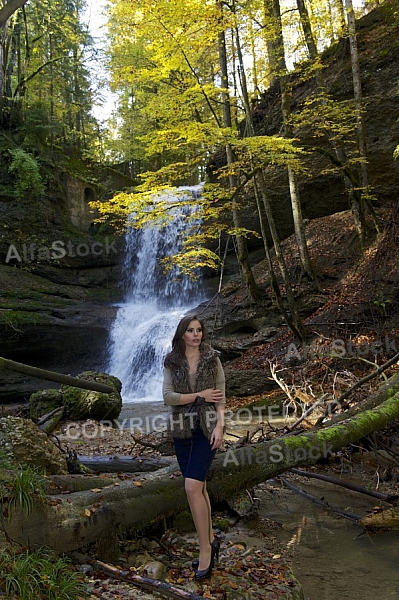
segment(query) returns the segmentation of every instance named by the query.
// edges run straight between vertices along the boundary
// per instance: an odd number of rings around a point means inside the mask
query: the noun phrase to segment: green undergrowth
[[[44,474],[39,468],[26,465],[20,466],[10,465],[4,457],[0,465],[3,467],[2,476],[0,480],[0,497],[2,508],[2,518],[10,519],[15,511],[21,509],[27,517],[32,511],[34,502],[36,498],[45,499],[45,489],[47,481]]]
[[[73,568],[67,559],[55,555],[46,549],[42,549],[32,552],[28,550],[22,551],[17,551],[13,549],[0,550],[0,590],[4,593],[6,598],[24,600],[76,600],[87,598],[86,588],[80,575]]]

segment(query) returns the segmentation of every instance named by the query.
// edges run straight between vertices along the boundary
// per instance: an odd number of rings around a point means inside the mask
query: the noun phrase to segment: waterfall
[[[143,229],[130,228],[125,237],[125,255],[122,272],[125,299],[119,308],[110,334],[108,372],[122,380],[122,395],[124,403],[143,401],[162,401],[162,383],[163,361],[165,355],[170,349],[170,344],[177,325],[182,316],[204,299],[201,282],[181,274],[176,266],[165,275],[161,261],[163,257],[174,254],[180,250],[182,238],[187,227],[187,217],[196,208],[194,201],[192,206],[184,206],[172,209],[174,217],[172,222],[161,228],[148,226]],[[201,194],[201,185],[178,189],[179,198],[183,197],[196,198]],[[176,195],[171,196],[169,191],[170,201],[176,201]]]

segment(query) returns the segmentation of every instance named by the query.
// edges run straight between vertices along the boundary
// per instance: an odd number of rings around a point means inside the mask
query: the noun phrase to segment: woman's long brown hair
[[[164,366],[167,367],[172,363],[180,363],[185,357],[185,343],[183,339],[183,335],[187,330],[191,321],[197,320],[200,324],[202,328],[202,337],[201,344],[203,343],[206,333],[206,329],[203,320],[196,315],[186,315],[179,322],[172,340],[172,350],[165,356]]]

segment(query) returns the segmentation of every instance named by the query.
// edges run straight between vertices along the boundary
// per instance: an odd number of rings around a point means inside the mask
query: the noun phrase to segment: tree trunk
[[[379,531],[397,527],[399,526],[399,508],[389,508],[385,510],[373,512],[367,515],[359,521],[359,524],[369,530],[375,530],[373,531],[381,530]]]
[[[132,457],[134,456],[89,456],[77,455],[77,460],[83,465],[93,471],[104,473],[133,472],[144,472],[155,471],[159,469],[171,465],[172,459],[154,457],[156,458],[141,456]]]
[[[326,125],[326,134],[330,144],[334,151],[341,166],[343,182],[348,195],[355,224],[361,247],[363,247],[365,232],[365,224],[363,216],[362,203],[362,194],[360,190],[360,182],[355,184],[353,180],[355,176],[354,173],[351,179],[342,169],[347,163],[347,157],[344,149],[330,132]],[[310,59],[315,67],[315,76],[319,91],[321,105],[326,103],[325,96],[326,92],[324,79],[318,52],[311,27],[309,16],[304,0],[297,0],[297,4],[300,15],[300,19]],[[350,35],[354,88],[354,93],[357,110],[357,116],[361,118],[361,88],[360,71],[354,67],[353,63],[357,54],[354,18],[353,16],[353,25],[351,22],[349,28],[353,35]],[[339,13],[341,18],[340,30],[346,28],[345,19],[341,0],[338,3],[340,9]],[[364,156],[360,150],[360,154],[366,161],[365,147],[365,143],[359,143],[359,149],[363,148]],[[362,186],[366,189],[367,185],[367,169],[364,174]],[[364,132],[363,123],[361,119],[361,129],[358,135],[362,134],[364,140]],[[363,174],[363,165],[366,169],[365,161],[361,168]],[[356,51],[352,49],[352,44],[354,44]],[[350,17],[348,13],[348,22],[350,21]],[[355,73],[357,74],[355,81]]]
[[[26,375],[59,383],[84,389],[106,393],[114,393],[115,389],[110,386],[96,382],[88,381],[67,375],[65,375],[55,372],[42,369],[0,357],[0,368],[3,368]]]
[[[237,257],[239,264],[242,281],[248,291],[250,299],[254,303],[259,303],[261,300],[261,294],[255,280],[249,260],[247,245],[245,238],[238,233],[235,236],[237,251]],[[225,31],[222,29],[219,34],[218,42],[220,70],[221,70],[222,87],[223,123],[224,127],[231,130],[232,126],[231,108],[229,92],[228,71],[225,36]],[[232,214],[234,227],[237,231],[242,228],[242,224],[236,199],[234,198],[232,205]],[[234,162],[233,152],[230,144],[226,143],[226,156],[227,164],[230,165]],[[237,184],[236,177],[231,174],[229,176],[229,189],[233,191]],[[223,19],[223,6],[220,0],[217,0],[220,8],[221,22]]]
[[[178,467],[176,463],[153,474],[146,474],[141,481],[121,481],[106,487],[68,494],[50,495],[45,503],[34,500],[34,509],[28,517],[19,509],[12,513],[10,521],[3,521],[7,536],[18,543],[32,547],[48,546],[59,552],[71,551],[109,535],[120,527],[138,531],[162,518],[176,514],[186,508],[187,503],[182,476],[175,476]],[[399,417],[399,391],[378,407],[361,413],[356,417],[334,426],[317,431],[312,431],[296,436],[289,436],[219,454],[213,462],[210,473],[208,487],[211,499],[219,501],[231,499],[238,491],[250,488],[295,466],[314,464],[322,458],[328,459],[333,452],[385,427]]]
[[[321,291],[309,255],[307,244],[298,184],[296,174],[290,161],[287,161],[290,194],[295,233],[303,273],[308,279],[316,290]],[[290,93],[288,87],[288,72],[286,66],[280,6],[280,0],[272,0],[273,4],[273,13],[275,21],[275,50],[278,66],[278,75],[280,84],[281,96],[281,104],[284,127],[284,135],[288,138],[293,137],[291,121]]]
[[[357,133],[357,137],[360,162],[361,177],[360,204],[359,208],[363,234],[366,227],[365,215],[369,214],[373,217],[374,226],[377,232],[379,231],[378,223],[371,203],[367,166],[367,155],[366,134],[363,114],[364,110],[363,106],[360,68],[357,42],[355,17],[352,0],[345,0],[347,14],[352,72],[355,105],[356,109]],[[363,237],[361,241],[363,244]]]
[[[366,143],[366,137],[363,116],[361,76],[360,71],[358,51],[357,45],[355,17],[352,0],[345,0],[348,23],[349,38],[351,57],[352,73],[354,92],[354,97],[356,109],[357,129],[357,135],[359,151],[361,162],[362,186],[366,193],[368,186],[368,176],[366,162],[367,158]]]
[[[12,15],[16,10],[26,4],[27,0],[9,0],[0,10],[0,26],[4,24]]]
[[[301,320],[295,301],[291,283],[278,236],[274,218],[269,200],[267,195],[263,172],[262,170],[254,179],[254,191],[265,252],[269,268],[271,285],[279,309],[291,330],[299,341],[304,341],[306,338],[306,333]],[[255,131],[250,106],[244,62],[244,58],[242,53],[238,27],[237,24],[235,28],[236,36],[236,45],[240,68],[241,77],[240,78],[246,118],[248,137],[255,137]],[[276,255],[285,286],[290,315],[286,309],[285,309],[281,295],[277,279],[274,271],[267,240],[265,219],[259,195],[261,195],[275,250]]]
[[[299,313],[295,300],[291,282],[281,245],[271,206],[270,201],[266,193],[262,193],[266,186],[263,180],[263,173],[260,173],[259,178],[261,183],[260,188],[264,208],[274,246],[275,254],[285,287],[288,306],[290,314],[290,328],[299,341],[303,341],[307,339],[307,333]]]

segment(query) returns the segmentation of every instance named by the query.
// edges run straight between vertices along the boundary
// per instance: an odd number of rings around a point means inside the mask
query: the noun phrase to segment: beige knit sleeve
[[[163,385],[162,392],[165,405],[172,406],[176,406],[180,404],[180,400],[181,394],[174,391],[172,383],[172,375],[170,369],[164,367]]]

